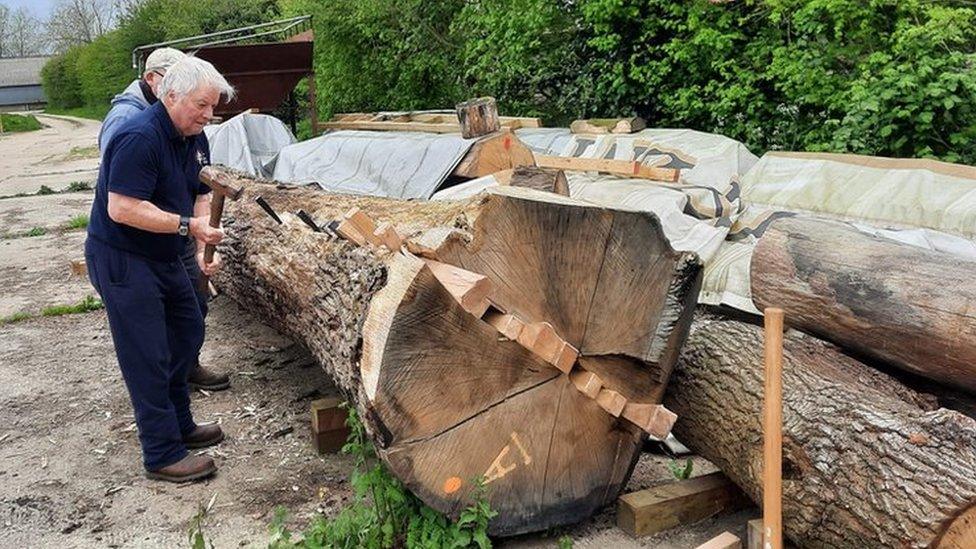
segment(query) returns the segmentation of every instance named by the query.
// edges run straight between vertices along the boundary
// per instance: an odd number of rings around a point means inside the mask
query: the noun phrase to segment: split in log
[[[567,179],[563,170],[530,166],[521,166],[513,169],[501,171],[494,174],[496,181],[501,185],[507,185],[530,188],[537,190],[551,192],[569,197],[569,187]]]
[[[831,341],[847,349],[938,382],[976,393],[976,276],[976,263],[951,255],[932,251],[865,234],[844,223],[818,219],[794,217],[779,219],[770,226],[759,241],[751,262],[751,282],[753,299],[758,308],[773,306],[783,308],[791,326]]]
[[[671,368],[689,327],[701,278],[701,264],[694,254],[673,252],[653,214],[610,210],[551,194],[504,186],[461,202],[420,202],[328,193],[301,188],[280,188],[251,181],[253,194],[262,194],[279,212],[303,209],[316,219],[336,219],[355,206],[377,222],[390,222],[405,239],[403,248],[423,250],[426,257],[361,246],[310,230],[304,223],[277,226],[252,202],[235,203],[225,217],[226,236],[220,247],[226,264],[218,279],[223,291],[308,347],[358,411],[381,456],[395,476],[431,507],[454,516],[467,505],[475,477],[486,478],[490,506],[500,514],[489,523],[491,534],[514,534],[577,522],[615,499],[629,477],[646,435],[635,424],[610,416],[563,373],[464,308],[438,280],[425,258],[488,277],[495,309],[530,323],[546,322],[579,353],[577,367],[595,374],[631,404],[660,404]]]
[[[577,120],[571,123],[570,128],[571,133],[578,134],[626,134],[638,132],[646,128],[646,122],[641,117],[630,117],[626,118],[588,119]]]
[[[976,420],[949,410],[932,408],[930,401],[887,376],[843,354],[833,346],[792,330],[785,336],[783,364],[783,533],[802,547],[937,547],[954,532],[963,532],[976,503]],[[666,404],[680,416],[673,432],[689,448],[713,462],[758,503],[762,495],[762,329],[732,320],[700,319],[688,339],[668,389]]]
[[[602,172],[627,177],[645,179],[664,182],[678,182],[680,175],[680,169],[645,166],[642,162],[634,161],[591,158],[548,156],[536,155],[535,160],[536,165],[547,168],[556,168],[565,170]]]
[[[496,103],[494,97],[481,97],[483,98],[472,99],[461,103],[456,106],[456,110],[462,138],[468,139],[483,136],[497,131],[501,128]]]

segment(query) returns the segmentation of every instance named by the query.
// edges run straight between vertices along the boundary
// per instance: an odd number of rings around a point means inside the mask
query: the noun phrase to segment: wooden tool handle
[[[219,193],[213,193],[211,204],[211,213],[209,223],[210,228],[219,228],[224,207],[225,197]],[[209,277],[201,271],[198,281],[198,289],[202,292],[209,292]],[[204,251],[204,262],[208,264],[212,262],[216,248],[214,244],[206,244]]]

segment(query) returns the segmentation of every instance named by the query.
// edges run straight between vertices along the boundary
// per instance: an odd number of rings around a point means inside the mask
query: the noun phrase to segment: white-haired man
[[[167,71],[173,64],[186,57],[184,53],[173,48],[164,47],[153,50],[146,59],[143,77],[132,82],[122,93],[115,96],[112,101],[112,107],[102,123],[98,139],[100,151],[103,155],[107,145],[125,122],[157,102],[157,95],[160,84]],[[212,391],[218,391],[230,388],[229,377],[225,374],[212,371],[202,366],[197,357],[188,377],[188,382],[191,388]],[[201,290],[197,282],[201,274],[195,260],[195,244],[192,239],[187,238],[184,252],[182,258],[197,292],[197,300],[205,320],[208,312],[208,293]]]
[[[192,235],[200,252],[196,256],[201,270],[210,276],[219,266],[219,256],[210,264],[203,264],[203,246],[220,242],[223,231],[209,227],[209,189],[198,182],[198,173],[209,157],[209,146],[202,132],[222,96],[230,100],[235,91],[211,64],[191,56],[172,64],[159,86],[159,101],[123,123],[105,146],[92,208],[85,250],[90,279],[104,301],[119,364],[133,405],[147,477],[180,483],[208,476],[217,470],[211,458],[188,454],[187,449],[210,446],[224,439],[219,425],[197,426],[191,415],[187,376],[203,342],[204,325],[193,287],[181,257],[185,236]]]

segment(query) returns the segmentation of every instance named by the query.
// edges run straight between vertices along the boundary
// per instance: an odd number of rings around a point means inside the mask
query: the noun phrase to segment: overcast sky
[[[42,20],[46,20],[53,8],[55,0],[0,0],[0,4],[7,6],[12,11],[22,7],[26,7],[31,11],[33,15]]]

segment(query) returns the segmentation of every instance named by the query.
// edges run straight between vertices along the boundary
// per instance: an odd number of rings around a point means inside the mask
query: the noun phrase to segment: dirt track
[[[217,496],[205,530],[217,547],[267,546],[266,528],[276,505],[286,506],[297,529],[317,512],[335,513],[351,495],[347,480],[352,464],[347,456],[315,456],[308,440],[308,406],[312,399],[334,394],[335,389],[305,351],[224,298],[213,303],[203,355],[204,363],[231,373],[231,391],[192,395],[196,421],[220,421],[229,439],[210,452],[221,471],[208,482],[178,487],[144,479],[130,405],[117,367],[104,312],[30,319],[0,327],[0,547],[184,547],[186,532],[198,506]],[[69,274],[68,260],[81,258],[84,232],[62,232],[57,229],[76,212],[87,213],[92,194],[85,192],[0,200],[0,219],[17,221],[19,227],[49,226],[49,235],[0,239],[0,317],[20,311],[35,314],[47,305],[74,302],[94,292],[83,277]],[[41,117],[50,127],[37,132],[0,137],[0,196],[36,191],[42,183],[58,190],[75,181],[95,182],[97,158],[75,158],[94,145],[97,123]],[[744,536],[744,521],[755,516],[755,510],[722,516],[656,537],[632,540],[613,525],[614,509],[608,509],[596,517],[566,530],[499,542],[504,547],[553,547],[558,536],[569,534],[579,547],[693,547],[727,529]],[[626,490],[630,491],[670,480],[665,458],[645,453]],[[292,433],[272,437],[290,426]]]

